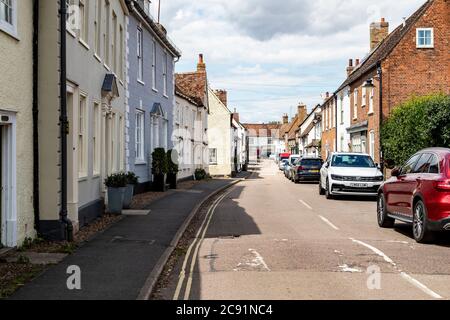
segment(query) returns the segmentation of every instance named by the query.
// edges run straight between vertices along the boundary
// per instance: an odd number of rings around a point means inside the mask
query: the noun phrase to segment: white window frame
[[[364,107],[367,105],[367,88],[363,86],[361,90],[362,90],[362,99],[361,106]]]
[[[79,37],[80,41],[86,45],[88,44],[89,30],[89,6],[87,1],[85,0],[79,0],[78,4],[79,12]]]
[[[143,82],[143,72],[144,68],[143,63],[144,58],[143,53],[143,29],[139,27],[137,29],[137,52],[138,68],[138,72],[137,79],[139,82]]]
[[[357,119],[358,115],[358,95],[359,97],[358,89],[355,89],[353,95],[354,99],[353,103],[354,101],[353,114],[354,112],[353,116],[353,119]]]
[[[135,162],[138,163],[144,163],[145,161],[145,115],[144,111],[140,110],[136,110],[135,119]]]
[[[95,31],[94,40],[94,50],[95,56],[99,59],[100,59],[101,45],[101,33],[102,9],[101,0],[95,0],[95,9],[96,7],[94,26],[95,28],[94,33]]]
[[[375,159],[375,134],[374,130],[371,130],[369,133],[369,141],[370,155],[374,161]]]
[[[417,28],[416,31],[416,44],[417,48],[434,48],[434,28]],[[431,35],[431,44],[427,45],[428,44],[420,44],[419,39],[420,39],[419,34],[419,33],[423,31],[425,32],[430,31]],[[425,37],[424,39],[426,39]]]
[[[371,88],[370,93],[369,101],[369,105],[368,114],[373,114],[374,112],[374,100],[375,92],[375,88]]]
[[[78,178],[83,179],[87,177],[88,165],[88,145],[87,141],[88,135],[88,121],[89,117],[88,112],[88,95],[84,93],[80,93],[79,97],[78,110],[78,124],[77,141],[78,163]]]
[[[167,92],[168,94],[168,56],[167,52],[164,52],[163,65],[163,95],[166,97],[168,97]]]
[[[212,165],[216,165],[218,164],[217,149],[218,148],[210,148],[209,151],[209,164]],[[214,152],[214,156],[212,158],[212,153],[211,155],[212,150]],[[215,161],[212,161],[213,160]]]
[[[16,38],[18,37],[17,24],[17,0],[11,0],[11,23],[10,23],[5,20],[0,20],[0,30]]]
[[[344,108],[343,97],[341,97],[340,100],[340,124],[344,124],[345,121],[344,116]]]
[[[154,38],[152,41],[152,89],[155,91],[157,91],[156,84],[156,70],[157,56],[156,58],[157,52],[156,41]]]
[[[100,175],[101,151],[101,119],[102,115],[101,110],[101,105],[98,101],[94,101],[93,106],[93,117],[92,121],[93,125],[92,148],[93,146],[93,172],[94,176]]]

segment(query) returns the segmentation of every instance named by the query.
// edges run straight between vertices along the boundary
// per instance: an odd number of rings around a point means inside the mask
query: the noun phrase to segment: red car
[[[430,148],[419,152],[409,159],[405,165],[392,171],[392,177],[381,186],[378,195],[377,217],[379,226],[385,228],[393,227],[396,220],[412,224],[414,237],[417,242],[422,243],[432,242],[435,231],[450,231],[450,149],[444,148]]]

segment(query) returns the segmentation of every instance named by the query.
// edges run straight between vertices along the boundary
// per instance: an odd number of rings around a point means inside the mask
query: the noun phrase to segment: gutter
[[[59,124],[60,128],[61,170],[61,198],[60,221],[65,227],[63,238],[69,241],[73,241],[73,225],[68,217],[67,200],[67,174],[68,170],[67,159],[67,138],[69,127],[67,112],[66,89],[67,85],[66,66],[67,57],[66,48],[66,20],[67,12],[66,1],[60,0],[59,16],[60,28],[60,120]]]
[[[39,70],[38,65],[38,57],[39,13],[39,0],[33,0],[33,32],[32,47],[33,71],[33,98],[32,105],[33,127],[33,196],[34,218],[34,227],[37,232],[40,233],[40,205],[39,182],[39,141],[38,122],[39,118],[38,99],[38,74]]]
[[[384,163],[383,154],[382,141],[381,132],[383,121],[383,73],[381,63],[381,61],[377,63],[377,73],[380,79],[379,80],[379,153],[381,170],[384,175]]]

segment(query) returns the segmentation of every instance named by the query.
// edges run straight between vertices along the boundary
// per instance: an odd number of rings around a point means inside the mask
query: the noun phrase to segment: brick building
[[[336,150],[336,110],[335,95],[330,95],[327,91],[325,98],[325,100],[321,108],[322,134],[321,155],[324,160],[328,157],[328,154]]]
[[[378,163],[382,161],[382,153],[380,149],[380,128],[383,122],[395,107],[415,95],[423,95],[440,92],[450,94],[450,2],[446,0],[429,0],[393,31],[389,34],[389,25],[383,18],[380,22],[371,24],[370,40],[371,52],[361,63],[357,63],[347,79],[338,90],[349,87],[351,124],[347,130],[350,134],[352,151],[370,153]]]

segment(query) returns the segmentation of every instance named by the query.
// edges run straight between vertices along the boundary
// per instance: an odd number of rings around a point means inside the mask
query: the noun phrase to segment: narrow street
[[[188,256],[180,258],[167,286],[161,293],[163,299],[195,300],[200,299],[232,299],[236,300],[259,299],[443,299],[450,298],[450,256],[448,252],[450,237],[443,234],[435,245],[420,245],[415,243],[408,225],[397,223],[395,229],[379,229],[376,220],[376,202],[372,199],[350,199],[327,200],[318,194],[318,184],[295,184],[286,179],[273,161],[266,161],[255,168],[251,177],[232,188],[223,199],[219,197],[216,208],[212,207],[199,232],[200,241],[194,242],[188,252]]]

